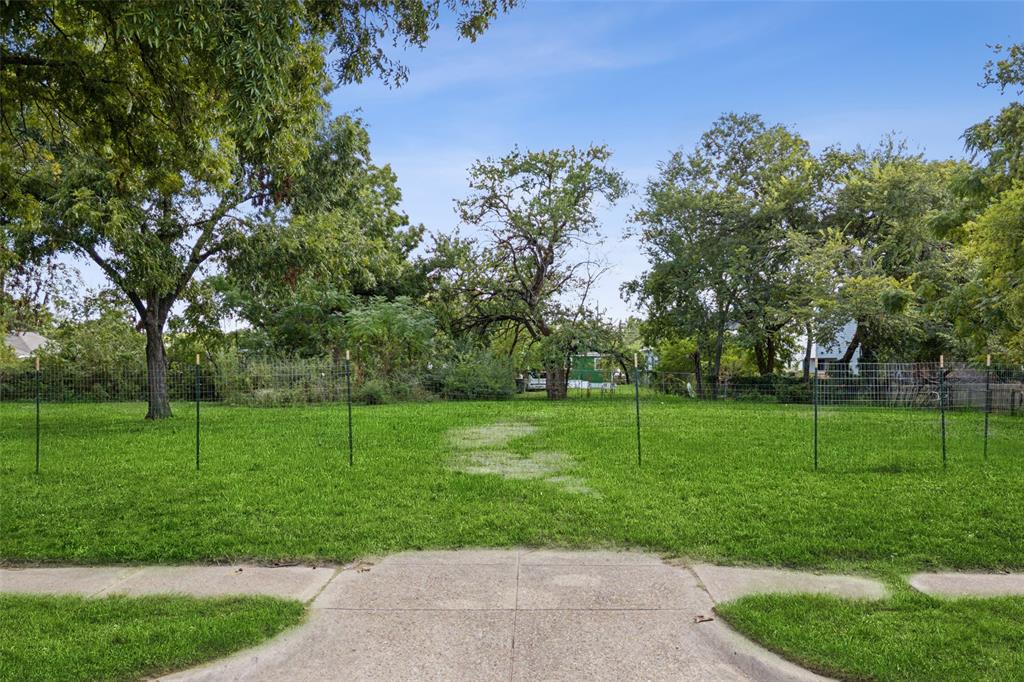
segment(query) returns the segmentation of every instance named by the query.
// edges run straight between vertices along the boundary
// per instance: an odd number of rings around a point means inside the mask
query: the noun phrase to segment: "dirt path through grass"
[[[511,422],[498,422],[490,425],[457,428],[449,431],[449,440],[453,447],[452,468],[463,473],[483,475],[496,475],[513,480],[535,479],[554,485],[567,492],[591,495],[597,495],[582,478],[567,472],[572,471],[574,463],[569,455],[563,452],[541,451],[516,452],[510,448],[514,442],[536,433],[539,429],[532,424]]]

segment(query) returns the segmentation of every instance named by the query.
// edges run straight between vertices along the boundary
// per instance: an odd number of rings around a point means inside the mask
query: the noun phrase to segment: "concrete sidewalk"
[[[88,596],[176,593],[200,596],[263,594],[308,602],[312,613],[305,624],[263,645],[202,667],[171,675],[169,680],[538,680],[822,680],[738,636],[713,614],[714,604],[758,592],[817,592],[852,598],[879,599],[887,595],[883,585],[871,579],[780,570],[666,562],[654,555],[630,552],[578,552],[522,549],[492,550],[408,552],[340,567],[258,566],[0,568],[0,592],[73,593]],[[911,584],[923,592],[952,595],[1024,594],[1023,575],[946,573],[912,575]]]
[[[670,565],[653,555],[628,552],[570,552],[520,549],[405,553],[343,567],[200,566],[123,568],[33,568],[0,570],[0,591],[76,593],[86,595],[180,593],[194,595],[263,594],[309,601],[312,613],[304,625],[264,645],[218,662],[168,677],[175,680],[406,680],[417,679],[502,680],[563,679],[612,680],[807,680],[822,679],[746,641],[713,615],[714,602],[758,591],[821,591],[845,596],[877,598],[886,594],[880,583],[860,578],[757,569]]]
[[[945,573],[919,573],[910,577],[909,582],[911,586],[919,591],[937,596],[954,597],[978,597],[1017,596],[1024,595],[1024,574],[947,572]]]
[[[229,566],[167,566],[131,567],[41,567],[0,569],[0,592],[75,594],[90,597],[98,597],[114,594],[138,595],[176,593],[203,597],[239,594],[257,594],[294,599],[305,602],[312,600],[339,570],[335,567],[316,568],[304,566],[271,567],[244,565]]]
[[[664,563],[654,555],[618,552],[562,552],[531,550],[471,550],[454,552],[403,553],[339,570],[312,602],[309,623],[269,644],[211,665],[170,676],[171,680],[532,680],[536,679],[637,680],[811,680],[817,677],[746,642],[713,616],[713,601],[693,571]]]

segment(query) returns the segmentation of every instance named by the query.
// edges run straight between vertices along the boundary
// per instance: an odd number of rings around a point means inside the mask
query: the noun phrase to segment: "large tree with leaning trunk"
[[[568,353],[591,326],[595,315],[588,305],[588,295],[603,266],[585,253],[601,240],[596,205],[601,199],[612,204],[626,193],[628,184],[621,174],[609,167],[610,152],[603,146],[534,152],[515,151],[499,159],[478,162],[469,169],[471,195],[457,203],[461,222],[477,231],[477,237],[441,237],[435,248],[438,291],[445,304],[455,309],[455,326],[487,332],[505,327],[516,338],[537,346],[547,371],[547,395],[553,399],[565,397]]]

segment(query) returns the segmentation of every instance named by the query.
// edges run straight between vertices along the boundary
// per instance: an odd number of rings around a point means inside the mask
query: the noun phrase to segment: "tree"
[[[245,237],[250,203],[269,201],[269,191],[237,157],[225,150],[211,159],[206,179],[187,175],[161,188],[149,188],[139,174],[125,176],[102,158],[80,152],[58,158],[62,166],[61,176],[42,205],[35,238],[53,249],[83,254],[97,264],[134,307],[147,337],[146,352],[149,381],[147,418],[161,418],[171,415],[166,388],[166,363],[164,330],[173,306],[206,262],[221,253],[232,240]]]
[[[854,164],[843,176],[830,214],[824,222],[829,229],[819,248],[817,279],[824,285],[819,289],[816,304],[819,316],[832,322],[818,330],[819,341],[830,341],[828,331],[834,331],[851,319],[857,323],[853,337],[840,360],[849,363],[858,347],[865,361],[896,359],[933,359],[953,349],[950,337],[952,329],[942,308],[942,299],[958,285],[952,265],[952,243],[935,235],[934,220],[953,206],[952,177],[963,168],[954,162],[927,162],[918,154],[909,154],[903,143],[889,138],[871,154],[858,149]]]
[[[301,127],[311,130],[316,123],[307,105],[318,102],[329,72],[338,83],[348,83],[376,75],[397,86],[407,78],[406,68],[391,59],[385,47],[389,42],[424,47],[444,5],[455,12],[458,35],[474,41],[499,11],[509,8],[516,0],[331,0],[237,3],[224,0],[142,3],[94,2],[87,0],[52,0],[45,2],[0,4],[3,39],[0,43],[0,138],[5,152],[18,151],[30,159],[42,144],[68,143],[108,151],[128,168],[146,167],[157,176],[203,165],[195,162],[210,143],[210,131],[230,128],[232,141],[249,161],[275,164],[301,160]],[[300,117],[293,111],[302,102]]]
[[[1024,103],[1014,100],[1001,109],[999,113],[965,131],[964,142],[976,165],[957,177],[957,187],[962,203],[946,213],[940,224],[959,245],[958,253],[976,277],[963,292],[962,303],[953,313],[963,334],[973,340],[979,353],[994,352],[1015,359],[1024,359],[1024,272],[1024,250],[1022,246],[1024,218]],[[986,65],[983,86],[997,86],[1001,92],[1014,91],[1018,97],[1024,93],[1024,44],[994,47],[999,57]]]
[[[981,287],[974,294],[972,302],[979,308],[973,316],[965,316],[969,320],[982,316],[968,331],[976,336],[981,333],[984,350],[1005,354],[1015,359],[1024,358],[1024,183],[1017,183],[1012,188],[1000,193],[997,199],[965,227],[971,239],[962,249],[978,266]]]
[[[674,338],[661,342],[657,347],[657,365],[658,379],[666,391],[683,392],[699,397],[707,397],[703,385],[702,369],[699,364],[700,353],[697,340],[692,338]],[[752,357],[750,349],[739,344],[735,338],[726,338],[721,361],[722,376],[727,377],[751,376],[758,373],[758,368]],[[687,375],[694,374],[694,383],[690,384]]]
[[[629,189],[625,178],[607,165],[611,153],[602,145],[587,148],[529,152],[514,151],[500,159],[477,162],[469,170],[471,195],[457,204],[462,222],[481,231],[481,237],[463,239],[457,236],[437,238],[434,251],[436,299],[447,302],[456,331],[471,330],[486,333],[503,329],[513,336],[513,348],[522,340],[537,347],[547,372],[548,398],[557,399],[566,396],[568,355],[596,315],[589,305],[588,294],[601,270],[599,262],[578,253],[601,239],[595,205],[600,199],[614,204]]]
[[[406,215],[397,210],[401,195],[391,168],[372,164],[367,133],[360,120],[345,116],[331,121],[320,131],[301,173],[295,179],[288,213],[263,215],[246,239],[235,242],[225,255],[226,272],[217,285],[229,308],[255,328],[267,332],[275,350],[316,356],[330,348],[338,358],[344,333],[344,314],[360,301],[376,296],[391,298],[411,292],[407,282],[416,275],[408,257],[421,241],[423,226],[410,226]]]
[[[788,328],[795,322],[792,302],[802,284],[795,267],[797,258],[792,237],[817,228],[815,199],[820,180],[819,170],[806,142],[782,126],[766,126],[759,116],[728,114],[718,119],[689,155],[680,149],[659,167],[660,174],[647,184],[643,205],[632,215],[651,267],[642,277],[626,284],[623,291],[646,306],[649,314],[645,330],[649,343],[692,336],[697,340],[695,364],[699,371],[702,356],[708,358],[714,397],[727,335],[733,329],[752,349],[762,375],[773,372],[785,343]]]
[[[163,332],[173,306],[203,265],[245,232],[249,208],[286,203],[326,105],[328,55],[336,55],[332,70],[340,83],[378,74],[396,84],[405,78],[405,69],[391,61],[381,44],[388,36],[417,46],[425,43],[437,19],[441,2],[375,0],[262,3],[194,2],[172,3],[98,3],[69,0],[49,3],[3,3],[0,12],[4,32],[0,56],[0,223],[30,238],[30,248],[40,252],[68,251],[92,259],[133,304],[147,335],[149,418],[169,417]],[[511,0],[444,3],[459,13],[459,33],[473,40]]]
[[[392,301],[377,298],[354,308],[345,315],[345,330],[347,338],[352,344],[368,369],[378,378],[387,383],[394,382],[402,372],[426,365],[426,355],[435,331],[434,319],[427,310],[405,297],[400,297]]]
[[[619,367],[628,383],[632,383],[632,370],[635,357],[643,350],[642,320],[631,315],[625,322],[611,323],[603,323],[606,330],[601,339],[602,343],[594,348],[586,349],[603,353],[611,357]]]

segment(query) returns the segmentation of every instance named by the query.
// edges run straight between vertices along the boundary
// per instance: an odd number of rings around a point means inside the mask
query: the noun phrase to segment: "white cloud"
[[[474,44],[454,39],[449,27],[436,34],[425,51],[407,50],[396,55],[410,67],[410,80],[395,90],[374,81],[355,87],[355,96],[363,100],[412,99],[466,86],[485,87],[592,72],[629,70],[657,65],[736,44],[773,30],[793,16],[789,8],[733,8],[711,21],[702,19],[677,27],[670,22],[679,20],[672,3],[647,2],[643,3],[593,3],[594,9],[586,14],[561,12],[557,3],[539,3],[515,11],[500,20]]]

